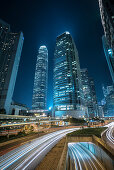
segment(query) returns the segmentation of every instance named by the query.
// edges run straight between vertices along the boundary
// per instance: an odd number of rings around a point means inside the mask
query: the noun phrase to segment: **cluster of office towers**
[[[80,69],[80,65],[79,61],[78,52],[75,45],[74,41],[70,33],[69,32],[65,32],[57,37],[54,55],[54,60],[53,81],[53,104],[54,116],[62,117],[63,116],[84,117],[85,115],[88,116],[92,117],[96,116],[97,112],[96,107],[97,103],[95,89],[93,79],[89,77],[87,69]],[[32,109],[37,110],[46,110],[47,87],[48,73],[48,51],[46,47],[47,46],[41,46],[39,49],[37,58],[35,76],[34,80],[33,99]]]
[[[97,102],[94,83],[93,79],[89,75],[87,69],[80,69],[80,66],[78,54],[73,38],[69,32],[65,32],[57,37],[54,55],[53,86],[53,114],[60,117],[63,116],[83,117],[85,116],[89,117],[93,117],[98,115],[98,111]],[[0,110],[5,109],[7,114],[10,114],[10,108],[12,101],[13,93],[19,64],[24,38],[22,32],[18,33],[12,33],[10,29],[10,25],[1,20],[0,21]],[[43,45],[39,48],[36,65],[33,93],[33,97],[32,110],[46,110],[47,93],[48,75],[48,52],[47,47]],[[99,0],[99,4],[100,8],[101,18],[104,30],[103,43],[104,50],[112,79],[114,84],[114,2],[111,0]]]
[[[61,35],[57,37],[56,42],[54,57],[54,61],[53,90],[53,102],[54,108],[53,106],[55,116],[60,116],[67,115],[77,117],[83,117],[84,115],[90,117],[98,116],[99,111],[100,107],[98,106],[96,96],[94,83],[93,78],[89,77],[88,70],[86,69],[80,69],[80,65],[79,61],[78,52],[75,45],[74,41],[69,32],[66,32]],[[113,0],[99,0],[99,4],[102,23],[104,30],[104,34],[102,38],[104,51],[110,72],[113,84],[114,82],[114,4]],[[106,104],[103,106],[105,111],[104,111],[107,116],[109,115],[112,116],[114,111],[113,112],[114,106],[113,102],[114,94],[114,90],[112,87],[111,93],[106,97],[108,98]],[[35,95],[33,94],[33,108],[36,109],[46,109],[46,107],[40,107],[38,105],[42,105],[42,103],[40,103],[42,95],[38,100],[40,102],[37,106],[39,107],[34,107],[35,105]],[[45,83],[45,89],[47,89],[47,85]],[[46,95],[44,93],[44,99]],[[37,99],[39,97],[37,96],[36,96]],[[47,55],[48,57],[48,53],[47,51]],[[34,88],[35,90],[35,86],[34,84]],[[47,57],[46,60],[47,62]]]

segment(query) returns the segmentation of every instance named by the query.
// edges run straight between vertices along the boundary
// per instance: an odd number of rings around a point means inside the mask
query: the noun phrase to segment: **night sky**
[[[48,90],[48,107],[53,105],[52,97],[53,81],[53,67],[54,49],[57,36],[66,31],[70,32],[76,44],[79,54],[80,64],[81,68],[88,68],[89,75],[94,78],[96,88],[97,98],[99,102],[103,98],[102,89],[102,83],[106,86],[112,84],[111,79],[107,64],[103,50],[101,38],[103,34],[103,30],[99,11],[98,0],[33,0],[3,0],[0,4],[0,18],[11,25],[12,32],[17,32],[22,31],[24,34],[24,44],[17,77],[13,99],[17,102],[25,104],[30,108],[32,104],[32,95],[34,79],[35,67],[37,55],[38,50],[40,45],[46,45],[48,49],[49,53],[49,67]]]

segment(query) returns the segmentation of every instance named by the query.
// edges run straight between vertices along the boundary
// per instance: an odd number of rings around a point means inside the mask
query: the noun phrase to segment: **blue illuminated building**
[[[47,89],[48,73],[48,51],[46,46],[40,46],[38,53],[36,64],[35,76],[34,81],[33,96],[32,105],[32,109],[35,110],[46,110],[47,96]]]
[[[83,68],[85,69],[81,69],[81,72],[82,86],[84,97],[84,102],[86,107],[87,105],[88,111],[88,116],[91,118],[97,116],[97,101],[96,96],[95,87],[93,79],[89,77],[88,71],[87,68]]]
[[[111,86],[107,86],[106,89],[103,85],[103,90],[104,98],[105,102],[103,106],[104,112],[104,116],[107,117],[113,117],[114,115],[114,87],[112,84]]]
[[[109,69],[113,83],[114,83],[114,57],[113,52],[109,45],[105,36],[102,37],[103,46],[106,58]]]
[[[114,90],[110,92],[111,93],[107,95],[105,99],[106,101],[106,103],[104,107],[104,116],[107,117],[114,117]]]
[[[66,32],[61,35],[57,37],[56,42],[54,57],[54,86],[53,101],[55,113],[55,116],[59,116],[59,117],[68,115],[69,116],[71,112],[72,112],[75,117],[76,115],[76,110],[80,110],[81,107],[83,103],[83,96],[81,80],[80,66],[79,61],[78,52],[75,45],[74,41],[69,32]],[[80,115],[77,116],[81,116],[81,114],[79,111]]]
[[[99,5],[100,9],[101,19],[104,31],[104,36],[102,38],[104,50],[106,58],[110,72],[112,78],[113,84],[114,82],[114,1],[112,0],[99,0]]]

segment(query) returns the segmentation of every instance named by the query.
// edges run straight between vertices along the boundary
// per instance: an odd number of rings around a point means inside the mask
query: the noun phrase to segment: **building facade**
[[[5,109],[7,114],[9,114],[9,111],[12,100],[15,84],[18,70],[19,62],[20,62],[20,58],[22,50],[24,38],[23,39],[23,34],[22,32],[18,33],[12,33],[10,30],[10,26],[6,23],[4,21],[0,20],[0,109]]]
[[[102,88],[104,97],[103,101],[104,99],[104,103],[102,103],[104,113],[104,117],[114,117],[114,86],[113,85],[109,85],[111,86],[107,86],[105,89],[104,85]]]
[[[32,109],[35,110],[46,110],[47,93],[48,76],[48,51],[46,46],[40,46],[38,53],[36,64],[35,76],[34,81],[33,96],[32,105]]]
[[[93,78],[90,77],[90,85],[92,98],[92,101],[94,109],[94,116],[97,117],[98,115],[98,106],[96,94],[95,85]]]
[[[103,47],[105,55],[109,69],[110,73],[113,83],[114,83],[114,56],[112,52],[112,50],[109,45],[105,36],[102,36],[102,39]]]
[[[104,106],[104,116],[107,117],[114,117],[114,90],[110,92],[111,93],[107,95],[105,99],[106,100],[106,104]]]
[[[59,116],[60,117],[65,115],[69,115],[72,111],[74,116],[76,110],[80,110],[81,106],[83,103],[83,96],[81,80],[80,66],[79,61],[78,52],[75,45],[74,41],[69,32],[66,32],[61,35],[57,37],[56,42],[54,57],[54,84],[53,101],[55,113],[55,116]]]
[[[105,54],[109,68],[113,82],[114,84],[114,1],[112,0],[99,0],[99,3],[101,18],[104,31],[104,35],[102,39],[103,39],[103,45]]]
[[[25,115],[23,114],[27,115],[27,111],[28,109],[26,105],[12,101],[10,108],[10,111],[11,115]]]
[[[84,102],[86,107],[87,105],[88,111],[88,115],[89,117],[93,117],[97,116],[97,102],[95,88],[93,79],[89,77],[88,71],[85,67],[85,69],[81,69],[81,72],[82,86],[84,97]]]
[[[98,105],[98,115],[100,118],[104,117],[104,113],[103,106],[102,105]]]

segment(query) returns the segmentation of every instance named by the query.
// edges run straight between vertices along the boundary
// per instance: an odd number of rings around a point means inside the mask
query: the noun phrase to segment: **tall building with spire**
[[[55,113],[55,116],[61,117],[66,115],[76,117],[81,117],[81,114],[79,111],[80,115],[75,115],[77,114],[76,110],[80,110],[81,107],[83,103],[83,96],[81,80],[80,65],[79,61],[78,52],[77,50],[73,39],[69,32],[66,32],[57,37],[56,42],[54,57],[54,84],[53,101]],[[73,113],[72,115],[70,114]]]
[[[46,110],[47,93],[48,71],[48,52],[47,47],[43,45],[44,46],[40,46],[38,53],[36,64],[36,67],[34,81],[33,96],[32,103],[32,109],[35,110]]]
[[[19,64],[22,50],[24,39],[23,34],[22,32],[18,33],[12,33],[10,30],[10,25],[5,22],[1,20],[0,21],[0,109],[5,109],[7,114],[11,114],[9,112],[12,100],[15,85],[18,69]]]

